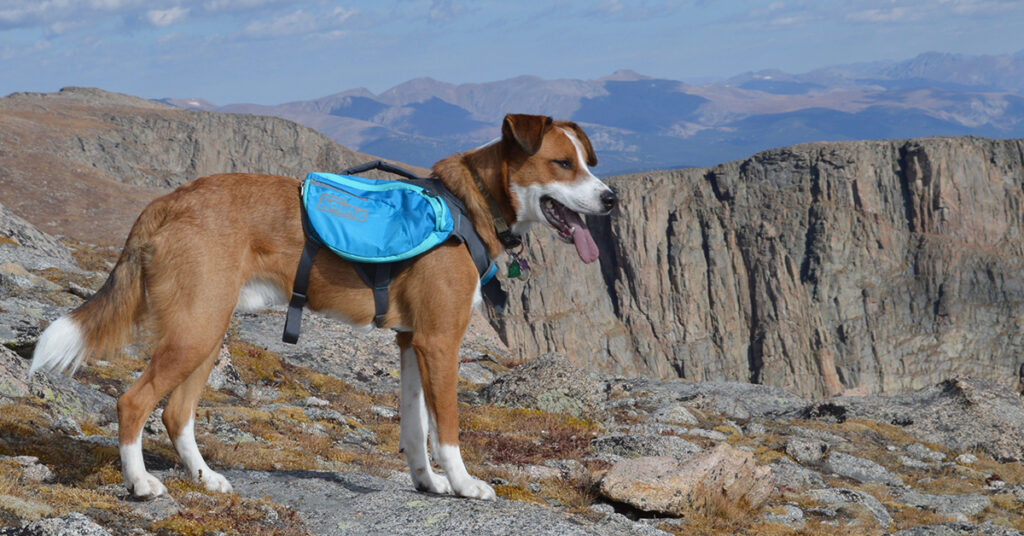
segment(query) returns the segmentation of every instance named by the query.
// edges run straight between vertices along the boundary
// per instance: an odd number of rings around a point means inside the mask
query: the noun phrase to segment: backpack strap
[[[282,340],[287,343],[295,344],[301,331],[301,319],[302,311],[306,303],[310,272],[316,255],[320,247],[319,243],[307,235],[296,273],[291,298],[289,302],[283,336]]]
[[[384,318],[389,306],[389,288],[394,276],[409,264],[409,260],[389,263],[371,263],[351,262],[360,278],[373,290],[375,313],[373,323],[375,327],[380,328],[384,327]]]

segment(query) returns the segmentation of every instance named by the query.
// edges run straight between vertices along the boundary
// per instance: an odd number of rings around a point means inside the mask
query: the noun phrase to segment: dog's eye
[[[567,170],[571,170],[572,168],[572,162],[568,160],[555,160],[554,163],[563,169]]]

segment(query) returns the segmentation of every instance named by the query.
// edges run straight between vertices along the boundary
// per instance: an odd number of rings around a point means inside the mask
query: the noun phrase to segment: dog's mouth
[[[550,225],[555,229],[559,238],[567,243],[573,243],[581,260],[585,263],[590,263],[598,259],[599,253],[597,246],[588,228],[579,214],[571,210],[550,196],[543,196],[540,200],[542,212]]]

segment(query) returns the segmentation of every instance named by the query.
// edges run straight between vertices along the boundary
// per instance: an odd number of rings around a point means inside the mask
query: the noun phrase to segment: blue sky
[[[427,0],[336,1],[232,0],[0,0],[0,95],[16,91],[54,91],[66,85],[92,86],[148,97],[202,97],[219,104],[246,102],[269,104],[313,98],[360,86],[379,92],[408,79],[425,76],[455,83],[493,81],[528,73],[546,78],[597,78],[623,68],[658,77],[697,81],[771,67],[798,73],[828,65],[888,59],[907,59],[927,50],[971,54],[1007,54],[1024,50],[1024,0],[800,0],[754,1],[691,0],[641,1],[609,0],[594,2],[511,0],[488,1]]]

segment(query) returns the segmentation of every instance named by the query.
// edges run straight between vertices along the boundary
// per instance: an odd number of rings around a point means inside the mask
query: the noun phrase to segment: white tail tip
[[[68,370],[73,374],[84,358],[85,348],[85,342],[80,329],[73,319],[67,316],[63,316],[56,320],[45,330],[36,344],[30,369],[29,376],[40,370],[54,370],[61,372]]]

